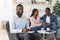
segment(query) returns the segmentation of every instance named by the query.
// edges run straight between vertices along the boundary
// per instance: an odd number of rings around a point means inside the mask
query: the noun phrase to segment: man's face
[[[46,9],[45,12],[46,14],[50,14],[50,10]]]
[[[19,15],[20,17],[23,13],[23,7],[18,6],[16,9],[18,17]]]

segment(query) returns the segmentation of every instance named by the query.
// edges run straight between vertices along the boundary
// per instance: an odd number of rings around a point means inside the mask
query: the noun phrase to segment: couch
[[[9,37],[9,40],[17,40],[16,35],[17,34],[12,34],[11,35],[10,30],[9,26],[10,27],[9,25],[9,21],[7,21],[6,24],[6,30]],[[60,18],[58,18],[58,27],[57,31],[58,29],[57,38],[60,38]]]

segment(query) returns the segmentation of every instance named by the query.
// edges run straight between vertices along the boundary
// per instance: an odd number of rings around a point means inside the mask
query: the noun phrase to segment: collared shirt
[[[29,23],[25,16],[23,15],[20,17],[19,17],[16,15],[14,15],[12,19],[10,21],[10,32],[13,33],[21,33],[22,31],[22,29],[27,28],[29,28]]]
[[[31,29],[33,27],[41,26],[42,25],[39,15],[36,20],[33,16],[30,18],[31,25]]]
[[[52,23],[56,25],[57,27],[58,25],[57,16],[56,16],[52,14],[50,16],[50,23]],[[43,15],[40,19],[44,22],[48,21],[46,20],[47,16],[47,15],[46,13],[45,15]]]
[[[46,22],[49,23],[50,23],[50,16],[47,16],[46,18]]]

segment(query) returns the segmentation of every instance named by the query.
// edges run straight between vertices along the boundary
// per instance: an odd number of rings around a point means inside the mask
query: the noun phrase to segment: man
[[[10,22],[10,32],[12,33],[16,33],[16,35],[18,39],[18,40],[22,39],[26,40],[30,40],[30,38],[28,37],[30,37],[28,33],[25,33],[29,31],[28,28],[29,30],[29,24],[26,18],[23,14],[23,5],[19,4],[18,4],[16,8],[16,15],[14,15]]]
[[[46,8],[45,11],[46,14],[40,18],[43,20],[43,26],[45,29],[45,31],[48,27],[49,28],[52,30],[56,31],[55,36],[57,36],[57,25],[58,27],[57,17],[55,15],[51,14],[50,9],[51,8]]]

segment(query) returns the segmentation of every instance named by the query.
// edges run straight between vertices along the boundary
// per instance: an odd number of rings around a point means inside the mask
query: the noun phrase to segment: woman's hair
[[[39,10],[34,8],[32,11],[32,13],[30,17],[31,17],[35,14],[33,13]]]

